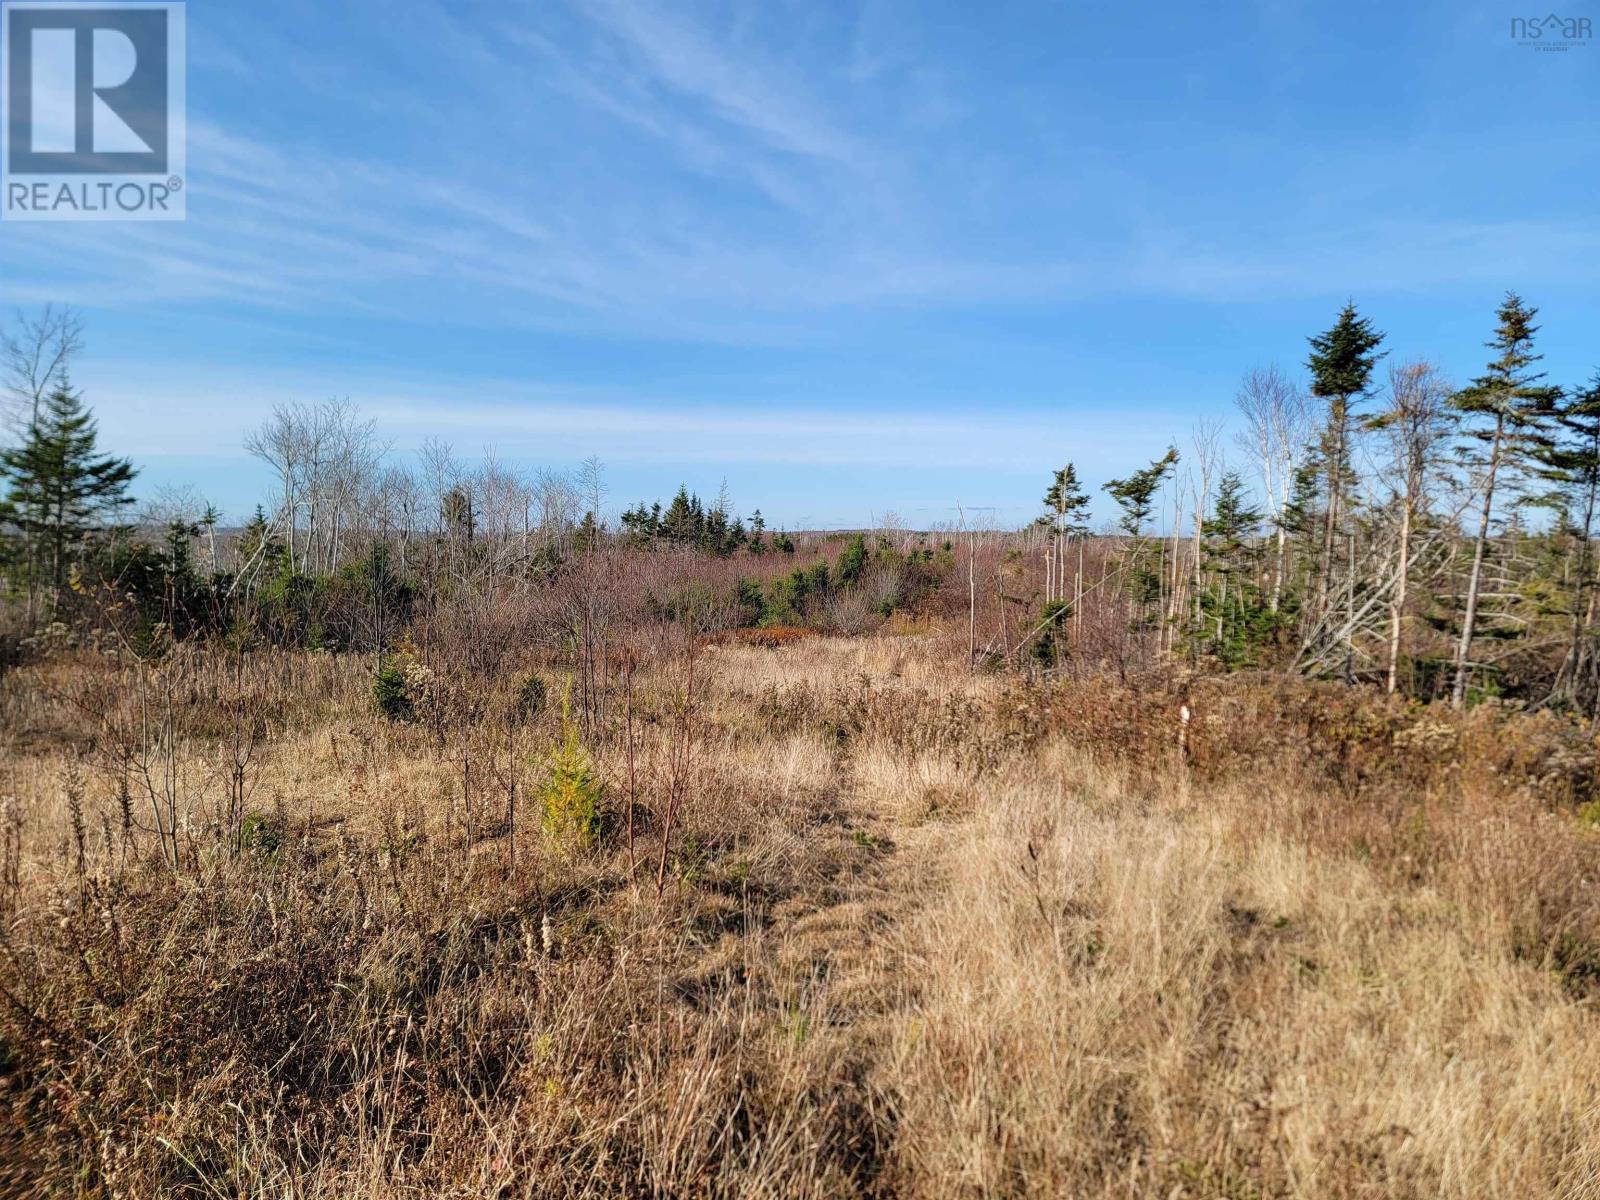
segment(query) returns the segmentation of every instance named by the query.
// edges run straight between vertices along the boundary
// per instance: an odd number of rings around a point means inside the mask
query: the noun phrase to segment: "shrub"
[[[803,624],[806,593],[806,579],[804,569],[796,569],[792,574],[772,579],[768,583],[759,621],[762,625],[777,625],[794,626]]]
[[[0,679],[4,679],[8,672],[21,666],[28,662],[33,648],[23,636],[0,630]]]
[[[820,599],[826,597],[830,592],[832,585],[828,564],[825,560],[814,564],[806,574],[806,586],[809,594]]]
[[[1039,631],[1033,642],[1030,652],[1033,661],[1042,668],[1049,669],[1058,665],[1061,658],[1060,634],[1063,626],[1072,614],[1072,606],[1067,600],[1047,601],[1041,610]]]
[[[414,716],[414,709],[407,687],[407,674],[405,665],[398,657],[385,661],[375,672],[372,689],[375,704],[379,712],[390,720],[411,720]]]
[[[576,848],[585,848],[593,844],[601,831],[601,805],[603,786],[595,774],[589,755],[580,743],[577,725],[571,714],[569,699],[564,699],[562,710],[562,742],[548,755],[547,764],[550,774],[541,794],[544,830],[552,839]]]
[[[742,619],[742,596],[730,594],[724,589],[698,579],[673,589],[665,595],[650,597],[650,608],[656,618],[661,621],[686,624],[703,631],[739,624]]]
[[[736,593],[738,609],[738,624],[746,626],[752,626],[761,623],[765,610],[765,602],[759,581],[741,577],[736,583]]]
[[[855,583],[861,576],[868,563],[868,553],[863,535],[858,533],[852,538],[841,555],[838,564],[838,575],[840,582],[847,585]]]
[[[366,555],[345,565],[335,575],[317,581],[316,598],[325,640],[341,650],[380,651],[396,630],[403,628],[411,617],[415,601],[415,587],[394,569],[388,545],[375,541]]]
[[[914,598],[912,585],[914,572],[900,556],[892,554],[879,554],[856,586],[868,597],[875,612],[886,617],[910,598]]]
[[[246,814],[240,826],[239,843],[241,849],[254,852],[268,858],[275,857],[282,844],[285,830],[281,819],[257,811]]]
[[[881,609],[865,589],[858,587],[853,587],[838,592],[829,598],[822,614],[823,624],[832,632],[847,635],[857,635],[867,631],[881,613]]]
[[[769,581],[761,618],[761,624],[780,625],[801,625],[805,623],[812,609],[825,603],[832,591],[827,562],[818,562],[809,568],[798,567],[788,574]]]
[[[544,709],[548,698],[548,689],[545,679],[537,674],[530,674],[522,680],[517,690],[515,703],[518,716],[525,721],[532,721],[540,715]]]

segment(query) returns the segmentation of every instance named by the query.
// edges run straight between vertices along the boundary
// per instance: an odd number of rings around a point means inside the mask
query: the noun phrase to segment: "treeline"
[[[241,529],[223,529],[216,509],[183,496],[157,502],[138,524],[131,520],[133,465],[100,451],[93,419],[69,377],[78,341],[62,342],[59,320],[47,313],[25,358],[50,364],[19,415],[17,442],[1,455],[0,574],[9,617],[0,637],[4,655],[44,629],[61,638],[98,630],[141,656],[191,636],[217,637],[241,649],[258,644],[383,654],[407,631],[459,649],[462,661],[483,661],[531,642],[554,644],[590,657],[618,625],[685,619],[702,626],[803,624],[855,633],[926,592],[936,583],[930,552],[883,537],[840,542],[768,530],[758,510],[744,522],[723,495],[709,507],[685,487],[667,504],[637,505],[613,531],[604,522],[605,481],[597,461],[571,473],[513,471],[492,460],[462,464],[443,443],[429,443],[409,469],[392,461],[374,426],[345,401],[279,407],[246,441],[248,451],[271,468],[277,491]]]
[[[682,486],[664,510],[659,500],[648,507],[642,502],[621,514],[620,523],[623,537],[630,545],[651,547],[664,544],[688,547],[725,557],[742,550],[758,555],[770,552],[792,555],[795,551],[794,539],[782,531],[768,532],[760,509],[754,511],[747,526],[741,518],[730,514],[728,499],[724,493],[710,509],[706,508],[699,497]]]
[[[1071,463],[1052,480],[1035,533],[1043,542],[1044,608],[1031,642],[1035,657],[1053,662],[1064,644],[1103,656],[1135,653],[1220,668],[1283,666],[1461,704],[1494,695],[1600,713],[1600,650],[1596,618],[1595,508],[1600,484],[1600,379],[1564,387],[1549,383],[1538,366],[1536,310],[1510,293],[1495,313],[1485,367],[1465,385],[1455,385],[1428,359],[1390,360],[1385,335],[1351,303],[1309,345],[1302,378],[1275,366],[1249,371],[1235,397],[1240,420],[1234,442],[1246,468],[1230,465],[1218,423],[1201,421],[1182,450],[1174,445],[1144,469],[1103,486],[1121,513],[1121,542],[1110,571],[1087,581],[1074,560],[1088,538],[1088,498]],[[1124,612],[1116,646],[1082,646],[1071,636],[1075,612],[1105,598],[1090,593],[1113,578]]]
[[[242,532],[221,530],[217,512],[201,503],[167,504],[135,530],[128,519],[132,465],[98,450],[93,421],[68,376],[82,336],[72,315],[50,309],[0,341],[17,434],[1,458],[0,569],[20,627],[103,625],[138,647],[192,635],[382,653],[405,630],[459,644],[469,659],[536,637],[594,654],[610,630],[631,622],[692,619],[704,626],[803,625],[857,633],[900,608],[937,616],[974,663],[1077,672],[1181,663],[1194,670],[1290,669],[1462,704],[1494,696],[1600,714],[1600,631],[1594,525],[1600,489],[1600,379],[1561,387],[1541,373],[1535,309],[1512,294],[1497,309],[1482,370],[1459,385],[1428,359],[1392,357],[1385,335],[1351,303],[1308,341],[1302,369],[1253,368],[1239,384],[1235,435],[1205,420],[1142,467],[1100,487],[1119,519],[1095,529],[1090,488],[1070,462],[1048,480],[1040,519],[1018,532],[960,526],[930,535],[895,529],[831,537],[769,530],[759,510],[742,519],[725,494],[708,503],[684,486],[668,502],[636,503],[608,528],[605,479],[595,460],[573,473],[512,471],[492,458],[467,465],[436,441],[403,466],[349,402],[279,406],[245,447],[270,469],[276,487]]]

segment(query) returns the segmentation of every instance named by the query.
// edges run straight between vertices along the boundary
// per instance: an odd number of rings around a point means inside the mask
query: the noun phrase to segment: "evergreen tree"
[[[166,546],[167,574],[180,600],[191,596],[198,588],[199,581],[194,565],[192,542],[199,535],[201,527],[198,523],[189,522],[176,518],[168,523],[165,536]]]
[[[1286,538],[1287,555],[1283,565],[1282,586],[1291,598],[1298,594],[1301,574],[1299,547],[1317,545],[1322,527],[1321,491],[1323,474],[1321,458],[1312,447],[1308,449],[1304,459],[1294,471],[1288,498],[1279,516],[1279,522]]]
[[[284,556],[284,547],[280,539],[274,536],[262,506],[258,504],[251,518],[241,532],[237,552],[237,556],[242,572],[248,570],[253,577],[264,573],[270,577],[278,573],[280,561]]]
[[[441,521],[449,536],[463,540],[471,547],[475,539],[477,514],[471,493],[464,487],[457,485],[447,491],[441,500]]]
[[[1237,471],[1229,471],[1222,475],[1212,517],[1203,523],[1203,534],[1215,540],[1210,547],[1212,553],[1224,563],[1230,566],[1234,565],[1245,542],[1258,531],[1262,518],[1262,513],[1248,504],[1244,481]]]
[[[736,592],[741,626],[750,626],[760,624],[765,614],[765,603],[759,581],[740,577],[736,583]]]
[[[1572,700],[1584,699],[1592,710],[1600,713],[1600,655],[1596,654],[1592,632],[1586,628],[1591,596],[1595,584],[1594,527],[1600,503],[1600,373],[1596,374],[1586,388],[1574,390],[1563,402],[1557,417],[1563,436],[1542,451],[1543,475],[1559,486],[1559,523],[1578,547],[1568,649],[1552,689],[1553,697]]]
[[[1066,576],[1064,539],[1070,536],[1081,536],[1087,533],[1089,498],[1082,490],[1073,464],[1069,462],[1054,473],[1051,485],[1043,497],[1045,512],[1035,522],[1050,533],[1051,545],[1046,554],[1046,604],[1064,597]]]
[[[1312,375],[1311,394],[1328,402],[1327,420],[1319,449],[1325,473],[1325,500],[1323,541],[1317,584],[1319,608],[1326,602],[1330,586],[1334,541],[1346,506],[1344,502],[1352,480],[1350,434],[1356,403],[1368,394],[1374,367],[1382,355],[1376,352],[1384,337],[1366,318],[1360,317],[1353,303],[1347,303],[1328,332],[1308,338],[1312,350],[1306,364]]]
[[[705,518],[698,496],[691,496],[685,485],[681,487],[667,508],[660,522],[660,536],[666,540],[688,545],[696,544],[703,532]]]
[[[1172,446],[1166,454],[1147,468],[1131,473],[1126,480],[1112,479],[1102,486],[1124,511],[1119,523],[1130,536],[1138,540],[1142,535],[1144,526],[1153,511],[1155,496],[1178,462],[1178,450]]]
[[[586,510],[582,521],[577,532],[577,546],[583,550],[591,550],[598,549],[604,530],[604,525],[596,519],[596,515],[592,509]]]
[[[414,597],[414,590],[410,582],[394,569],[389,543],[380,539],[374,539],[365,555],[348,563],[340,572],[338,582],[349,587],[351,600],[360,599],[345,616],[345,626],[340,639],[345,646],[370,649],[375,655],[375,669],[382,673],[383,658],[395,633],[409,617]]]
[[[1487,346],[1496,352],[1483,375],[1453,397],[1451,402],[1469,423],[1465,434],[1480,447],[1468,460],[1479,472],[1482,501],[1460,637],[1457,648],[1452,703],[1457,708],[1465,702],[1469,673],[1468,661],[1476,621],[1485,552],[1489,538],[1495,495],[1508,476],[1525,469],[1548,451],[1550,443],[1546,427],[1554,414],[1561,390],[1538,383],[1545,376],[1532,368],[1542,357],[1532,351],[1537,310],[1528,306],[1514,293],[1508,293],[1498,311],[1496,336]]]
[[[1263,513],[1249,505],[1246,487],[1239,472],[1229,471],[1222,475],[1212,515],[1203,521],[1201,531],[1205,541],[1205,564],[1212,579],[1198,597],[1198,611],[1203,619],[1196,633],[1214,655],[1230,669],[1251,663],[1258,651],[1261,638],[1269,633],[1273,614],[1262,605],[1262,597],[1249,572],[1254,556],[1251,540],[1260,528]]]
[[[1321,525],[1320,491],[1323,471],[1320,456],[1309,451],[1305,459],[1296,470],[1292,480],[1289,498],[1282,512],[1281,523],[1291,538],[1310,541]]]
[[[1083,492],[1073,463],[1069,462],[1055,473],[1052,482],[1043,499],[1046,514],[1042,521],[1059,532],[1077,534],[1087,531],[1087,517],[1091,499]]]
[[[60,595],[71,559],[80,552],[89,535],[131,502],[126,490],[137,472],[127,460],[97,454],[97,424],[79,396],[63,382],[46,399],[37,417],[29,425],[21,445],[0,451],[0,477],[5,481],[6,493],[0,504],[0,524],[15,527],[22,541],[30,586],[47,582],[53,597]]]
[[[216,548],[216,528],[221,519],[221,511],[213,504],[207,503],[199,522],[200,527],[205,530],[208,550],[208,575],[214,578],[219,570]]]
[[[1159,598],[1161,583],[1160,574],[1143,566],[1140,562],[1144,527],[1153,512],[1156,495],[1178,462],[1178,450],[1170,446],[1168,452],[1145,469],[1133,472],[1125,479],[1112,479],[1102,486],[1124,511],[1119,524],[1133,538],[1126,584],[1140,610],[1139,624],[1146,624],[1150,605]]]
[[[627,539],[634,544],[648,544],[656,540],[660,533],[662,513],[659,501],[648,509],[642,500],[636,508],[624,512],[621,517],[621,523]]]
[[[852,538],[841,555],[838,564],[838,576],[841,583],[846,585],[855,583],[861,576],[867,564],[869,555],[863,534],[857,533]]]
[[[627,543],[647,546],[659,542],[671,542],[726,558],[748,544],[752,553],[760,554],[769,549],[761,537],[765,527],[758,511],[752,523],[752,531],[747,532],[743,521],[731,514],[725,491],[709,511],[697,496],[682,485],[666,509],[658,502],[647,508],[643,502],[621,514],[621,525]]]
[[[747,536],[741,520],[730,516],[724,499],[719,499],[717,505],[706,514],[697,541],[699,548],[721,557],[731,556],[745,541]]]

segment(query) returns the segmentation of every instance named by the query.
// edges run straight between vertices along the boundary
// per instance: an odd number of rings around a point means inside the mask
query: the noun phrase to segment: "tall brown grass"
[[[1484,706],[1464,716],[1271,677],[1211,681],[1129,673],[1044,682],[973,671],[955,640],[909,624],[879,636],[706,640],[666,628],[579,660],[508,644],[465,662],[440,630],[416,651],[428,674],[417,720],[386,721],[372,709],[370,658],[186,649],[146,666],[67,648],[1,679],[0,1193],[9,1195],[348,1196],[1581,1196],[1600,1193],[1599,836],[1592,827],[1595,746],[1559,719]],[[581,665],[593,694],[583,752],[605,790],[595,842],[548,834],[538,802],[562,713],[519,700],[531,671],[560,684]],[[173,851],[163,856],[155,822],[170,797]],[[1179,704],[1193,712],[1186,750],[1176,741]]]

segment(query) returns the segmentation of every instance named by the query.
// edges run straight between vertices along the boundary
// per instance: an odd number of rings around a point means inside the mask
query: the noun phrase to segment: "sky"
[[[275,403],[349,397],[405,460],[428,437],[532,469],[603,460],[613,509],[668,495],[681,483],[792,528],[863,526],[891,514],[918,528],[978,514],[1005,526],[1031,519],[1054,469],[1070,459],[1093,487],[1185,442],[1196,420],[1228,418],[1240,374],[1271,361],[1301,373],[1306,343],[1350,299],[1384,331],[1394,357],[1429,356],[1460,382],[1481,368],[1497,302],[1511,288],[1539,307],[1551,380],[1578,383],[1600,366],[1600,43],[1549,54],[1516,44],[1508,3],[971,3],[966,0],[764,0],[742,4],[616,0],[197,1],[188,5],[188,219],[182,223],[0,223],[0,313],[56,301],[81,307],[89,343],[74,377],[100,418],[103,444],[141,466],[140,494],[188,484],[237,520],[271,492],[269,474],[241,448]]]

